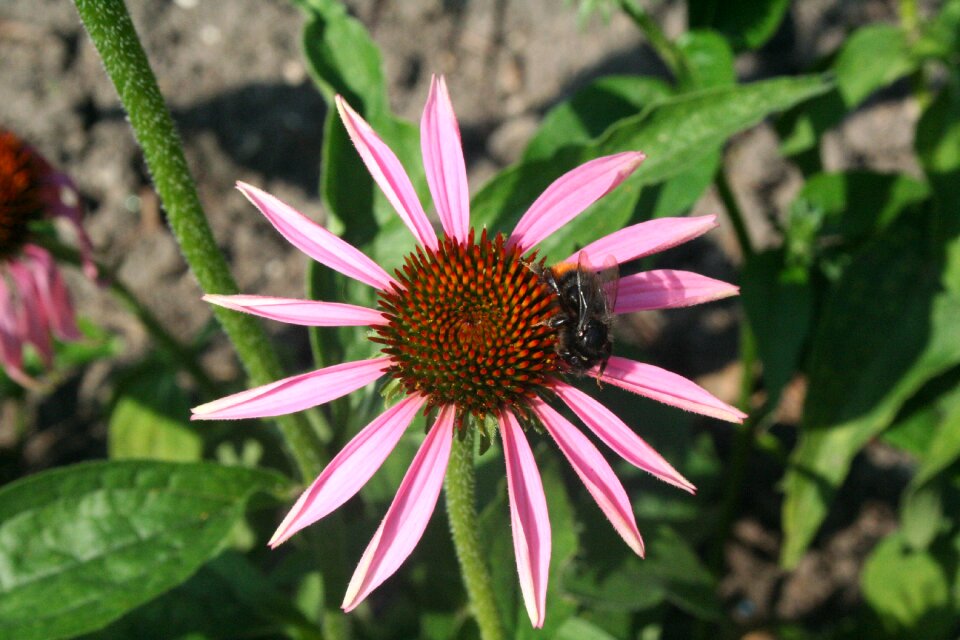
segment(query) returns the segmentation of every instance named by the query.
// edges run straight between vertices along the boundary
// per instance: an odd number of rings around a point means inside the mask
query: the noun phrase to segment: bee
[[[559,263],[542,271],[540,275],[541,279],[556,295],[556,313],[547,320],[547,325],[557,330],[556,353],[561,362],[571,371],[579,375],[599,365],[598,377],[602,374],[612,353],[611,329],[616,298],[617,270],[615,262],[598,273],[590,265],[585,255],[581,252],[576,263]]]

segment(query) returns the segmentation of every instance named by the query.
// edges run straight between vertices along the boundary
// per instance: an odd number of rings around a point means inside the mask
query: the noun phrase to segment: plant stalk
[[[123,0],[75,0],[77,11],[104,64],[107,73],[116,89],[141,148],[173,233],[189,266],[204,291],[225,294],[237,293],[237,288],[222,253],[218,249],[204,213],[173,122]],[[264,332],[256,320],[247,315],[215,307],[214,312],[234,346],[253,385],[265,384],[282,377],[283,372]],[[276,419],[290,455],[304,480],[319,474],[324,457],[321,443],[303,415],[287,415]]]
[[[474,434],[472,429],[467,429],[461,438],[455,436],[445,482],[446,503],[452,536],[463,579],[472,612],[480,630],[482,640],[504,640],[504,635],[494,597],[491,576],[484,560],[478,535],[479,525],[475,502]]]

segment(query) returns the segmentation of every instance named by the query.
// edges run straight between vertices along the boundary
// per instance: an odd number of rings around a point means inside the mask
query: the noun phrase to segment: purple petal
[[[416,395],[407,397],[383,413],[357,434],[335,457],[306,491],[302,494],[269,541],[269,545],[275,548],[300,530],[324,517],[355,495],[381,466],[426,400],[424,396]]]
[[[619,314],[645,310],[685,307],[733,296],[739,294],[739,287],[691,272],[665,269],[643,272],[620,278],[617,285],[617,294],[614,312]]]
[[[614,356],[609,359],[606,369],[600,379],[632,392],[678,408],[736,423],[741,423],[748,416],[739,410],[723,402],[693,382],[681,376],[658,367]]]
[[[33,273],[39,304],[44,307],[49,323],[54,335],[63,340],[79,340],[82,336],[76,324],[76,315],[68,290],[57,266],[52,257],[46,250],[34,245],[26,245],[23,249],[23,253],[28,259],[24,262]]]
[[[442,486],[451,449],[455,411],[454,406],[446,406],[441,411],[439,417],[422,444],[410,466],[387,513],[364,553],[348,586],[342,605],[343,611],[350,611],[366,598],[372,591],[393,574],[412,552],[422,536],[436,505]]]
[[[0,363],[9,377],[13,380],[26,387],[33,386],[36,382],[23,371],[22,340],[19,331],[19,322],[16,314],[13,294],[0,272]]]
[[[379,311],[349,304],[252,295],[219,295],[207,294],[202,297],[206,301],[223,307],[287,323],[306,326],[366,326],[381,325],[387,322]]]
[[[46,305],[42,304],[36,277],[43,277],[42,273],[34,275],[34,269],[29,268],[21,261],[13,261],[8,264],[8,270],[19,294],[19,300],[20,312],[17,318],[17,333],[25,343],[33,344],[46,367],[50,367],[53,360],[53,345],[50,330],[50,318]]]
[[[194,408],[191,420],[221,420],[266,417],[288,414],[326,403],[350,393],[380,378],[391,365],[390,358],[383,357],[372,359],[345,363],[294,376],[228,396]]]
[[[596,447],[578,430],[567,420],[539,398],[534,398],[531,402],[533,410],[537,413],[542,422],[601,509],[619,534],[633,551],[643,558],[644,552],[644,545],[636,524],[630,501],[624,488],[610,466]]]
[[[510,246],[519,245],[525,249],[534,246],[574,218],[596,201],[611,191],[636,170],[645,158],[642,152],[624,152],[618,154],[597,158],[575,168],[554,181],[531,206],[518,223],[507,242]]]
[[[633,465],[648,472],[666,482],[691,493],[695,493],[695,487],[670,465],[666,460],[605,406],[577,388],[565,383],[557,383],[553,389],[559,398],[568,405],[592,432],[612,450]]]
[[[620,264],[666,250],[699,236],[717,226],[715,214],[706,216],[674,218],[660,218],[636,224],[617,231],[584,247],[567,258],[566,262],[577,264],[581,252],[587,255],[594,265],[603,265],[611,257]]]
[[[426,175],[436,209],[446,235],[462,242],[467,239],[469,227],[469,190],[459,127],[443,76],[433,76],[429,95],[421,121],[421,148]]]
[[[267,218],[276,229],[292,244],[310,257],[326,266],[377,289],[386,290],[395,282],[379,265],[351,245],[271,195],[246,183],[238,182],[237,187]]]
[[[339,113],[351,139],[368,170],[389,201],[420,244],[431,249],[436,249],[438,245],[437,236],[424,212],[411,181],[396,156],[365,121],[338,95],[335,100]]]
[[[499,418],[505,458],[515,554],[521,589],[526,610],[534,628],[542,628],[545,616],[545,604],[551,549],[551,531],[545,497],[539,473],[530,447],[515,417],[508,411],[503,411]]]

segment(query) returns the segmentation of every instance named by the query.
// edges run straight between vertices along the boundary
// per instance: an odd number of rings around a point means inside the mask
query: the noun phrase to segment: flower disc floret
[[[470,414],[480,417],[503,408],[523,407],[558,372],[555,351],[556,333],[546,323],[552,313],[554,297],[538,275],[543,266],[534,252],[524,255],[519,247],[507,247],[502,234],[491,240],[484,231],[477,240],[472,230],[464,243],[445,236],[436,250],[420,247],[407,257],[401,269],[396,270],[396,282],[389,290],[381,292],[379,305],[388,323],[374,328],[379,335],[373,339],[385,345],[383,350],[394,362],[388,373],[400,381],[408,392],[426,395],[429,406],[456,405],[460,417]]]
[[[39,216],[43,208],[40,172],[42,168],[31,150],[13,133],[0,130],[0,259],[7,258],[17,254],[27,239],[29,222]]]

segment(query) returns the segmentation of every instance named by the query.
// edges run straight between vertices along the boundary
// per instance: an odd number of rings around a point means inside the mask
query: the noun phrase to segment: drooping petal
[[[15,310],[13,293],[0,272],[0,364],[11,379],[26,387],[32,386],[37,382],[23,371],[23,342],[19,332],[19,323]]]
[[[306,326],[369,326],[385,324],[387,322],[380,311],[344,303],[334,303],[309,300],[250,295],[221,295],[207,294],[202,297],[205,301],[227,308],[287,323]]]
[[[711,278],[687,271],[665,269],[646,271],[620,278],[617,287],[617,294],[614,312],[619,314],[645,310],[685,307],[730,297],[739,294],[739,287]]]
[[[191,420],[223,420],[277,416],[295,412],[326,403],[365,386],[381,377],[391,363],[390,358],[383,357],[373,359],[344,363],[294,376],[228,396],[194,408]]]
[[[658,367],[615,356],[609,359],[602,380],[638,394],[678,408],[736,423],[740,423],[747,417],[745,413],[723,402],[693,382],[679,375]]]
[[[351,245],[268,193],[242,182],[238,182],[237,187],[265,216],[277,230],[292,244],[313,259],[352,278],[381,290],[387,289],[395,281],[379,265]]]
[[[334,98],[341,118],[351,139],[368,170],[400,217],[409,228],[419,243],[430,249],[437,249],[438,239],[424,211],[409,177],[396,156],[365,121],[339,95]]]
[[[646,157],[642,152],[625,152],[595,159],[576,167],[553,182],[530,207],[517,224],[508,241],[509,246],[519,245],[525,248],[534,246],[581,213],[592,204],[615,188],[639,166]]]
[[[410,466],[387,513],[364,553],[349,583],[342,605],[343,610],[349,612],[367,597],[370,593],[395,572],[411,553],[422,536],[436,505],[443,483],[451,448],[455,410],[454,406],[446,406],[441,411],[439,417],[422,444]]]
[[[46,250],[34,245],[28,244],[23,247],[22,252],[26,259],[24,263],[33,273],[36,290],[41,304],[45,309],[49,321],[49,325],[55,335],[62,340],[78,340],[82,337],[76,323],[76,316],[69,292],[58,268],[52,257]]]
[[[600,452],[588,439],[567,420],[539,398],[534,398],[531,402],[533,410],[537,413],[546,429],[554,439],[587,489],[618,533],[632,550],[640,556],[644,556],[644,545],[636,524],[631,504],[624,488],[609,465]]]
[[[8,264],[8,270],[19,294],[20,312],[17,317],[18,333],[24,342],[31,344],[35,347],[45,366],[49,367],[53,359],[53,345],[50,330],[50,320],[47,307],[42,302],[33,270],[29,268],[21,261],[13,261]]]
[[[516,418],[508,411],[503,411],[498,417],[502,438],[506,465],[513,540],[521,590],[525,606],[532,625],[536,628],[542,627],[545,615],[545,603],[551,551],[551,531],[545,497],[539,473],[530,447]]]
[[[380,467],[426,400],[422,395],[412,395],[404,399],[383,413],[363,429],[339,452],[318,477],[301,495],[267,544],[275,548],[297,532],[324,517],[355,495],[367,482]]]
[[[446,235],[463,242],[467,239],[469,227],[469,190],[459,127],[443,76],[433,76],[429,95],[421,120],[421,147],[425,171],[433,200]]]
[[[566,383],[557,383],[554,387],[554,391],[560,399],[564,401],[594,434],[612,450],[628,462],[666,482],[691,493],[695,493],[695,487],[669,464],[665,459],[605,406],[582,391]]]
[[[715,214],[706,216],[674,218],[661,218],[647,221],[624,228],[587,245],[567,258],[566,262],[577,263],[581,252],[585,254],[594,265],[602,265],[611,257],[619,264],[621,264],[669,249],[699,236],[717,226]]]
[[[71,178],[64,173],[57,171],[44,160],[47,169],[44,182],[44,198],[47,204],[47,214],[56,217],[61,217],[68,221],[74,231],[81,258],[83,272],[91,280],[97,280],[98,270],[93,260],[92,244],[82,224],[83,209],[79,192]]]

